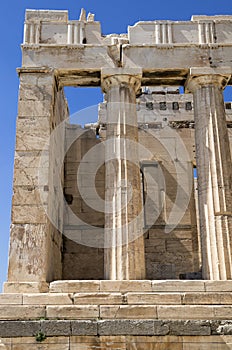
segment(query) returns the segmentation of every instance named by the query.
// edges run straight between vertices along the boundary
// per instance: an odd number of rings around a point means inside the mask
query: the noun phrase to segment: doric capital
[[[141,83],[142,73],[142,69],[138,68],[129,68],[131,69],[125,68],[103,68],[101,71],[101,86],[104,93],[108,92],[108,91],[111,87],[118,86],[131,86],[135,90],[135,94],[140,89]]]
[[[188,77],[185,86],[186,92],[190,92],[193,93],[193,92],[201,87],[204,87],[212,85],[218,86],[219,88],[224,89],[226,86],[231,76],[231,69],[230,67],[226,67],[212,68],[208,67],[200,68],[202,67],[199,67],[195,68],[190,68],[189,76]]]

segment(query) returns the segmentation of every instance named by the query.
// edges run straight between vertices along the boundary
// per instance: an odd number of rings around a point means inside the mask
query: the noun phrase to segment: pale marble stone
[[[193,319],[215,319],[215,308],[212,306],[174,306],[170,305],[172,306],[157,306],[157,309],[158,319],[186,319],[184,320]],[[222,312],[223,314],[223,309]]]
[[[175,280],[172,281],[170,280],[162,281],[152,281],[152,291],[155,292],[185,292],[189,291],[202,292],[205,290],[204,281],[195,281]]]
[[[149,319],[156,319],[157,317],[157,307],[155,306],[151,306],[131,305],[109,306],[100,306],[100,316],[101,318],[110,319],[144,319],[144,318]]]
[[[22,305],[23,303],[22,294],[10,294],[4,293],[6,294],[0,294],[0,305],[6,304],[10,305],[14,305],[14,304],[18,305]]]
[[[207,305],[216,304],[231,304],[232,302],[232,297],[231,293],[220,293],[216,292],[212,293],[207,292],[203,293],[188,293],[184,294],[183,299],[183,304],[195,304],[193,305],[200,304],[209,304]]]
[[[231,71],[229,67],[214,68],[191,68],[189,77],[186,83],[186,87],[193,93],[194,101],[196,153],[197,161],[200,231],[202,246],[202,266],[203,276],[205,279],[220,280],[231,279],[232,271],[231,248],[232,244],[230,215],[232,211],[231,190],[232,168],[231,158],[222,90],[226,85],[230,78]]]
[[[104,280],[100,281],[100,290],[103,292],[118,292],[116,291],[125,292],[138,292],[142,291],[147,292],[151,292],[151,281],[146,280],[142,280],[134,281],[133,280],[129,281],[117,281]]]
[[[49,286],[49,284],[45,282],[5,282],[4,285],[4,293],[41,293],[48,292]]]
[[[28,306],[16,305],[18,306],[12,305],[6,305],[4,306],[0,306],[0,319],[5,320],[17,320],[36,319],[45,317],[45,307],[41,306]]]
[[[128,304],[150,304],[148,305],[156,304],[154,305],[161,304],[181,304],[181,294],[177,294],[171,293],[170,294],[164,293],[127,293],[126,295]]]
[[[87,304],[92,305],[90,304],[99,305],[105,304],[104,305],[110,304],[114,305],[115,304],[122,304],[123,302],[123,298],[121,293],[75,293],[73,296],[74,304],[79,305],[83,304]]]
[[[82,306],[77,305],[74,305],[70,306],[47,306],[46,311],[46,317],[50,319],[58,318],[69,319],[95,319],[99,317],[99,307],[95,305],[80,305]]]
[[[84,280],[76,281],[67,280],[63,281],[59,281],[51,282],[50,285],[50,292],[55,293],[68,293],[93,292],[98,292],[100,289],[100,281],[90,281]]]
[[[70,304],[71,305],[73,304],[72,297],[70,294],[64,293],[49,293],[35,294],[37,293],[29,294],[25,294],[24,292],[23,297],[23,305],[66,305]]]

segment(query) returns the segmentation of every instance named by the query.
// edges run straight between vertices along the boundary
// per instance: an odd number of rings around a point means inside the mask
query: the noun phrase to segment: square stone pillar
[[[61,151],[59,147],[63,148],[61,136],[59,138],[60,144],[58,148],[51,140],[50,136],[52,131],[65,116],[65,112],[61,107],[62,93],[57,91],[53,71],[39,68],[33,69],[23,68],[19,70],[20,82],[16,139],[13,198],[12,207],[12,219],[10,241],[8,276],[8,281],[5,285],[4,292],[14,292],[23,291],[23,283],[31,283],[33,291],[43,291],[47,282],[61,278],[61,258],[62,236],[59,232],[57,223],[49,218],[49,211],[52,216],[55,211],[57,216],[62,217],[64,213],[58,213],[55,207],[58,201],[54,196],[55,185],[54,174],[54,164],[56,157]],[[55,107],[59,103],[59,108]]]
[[[218,280],[232,279],[232,167],[223,97],[223,89],[226,85],[230,76],[231,68],[219,68],[215,69],[207,68],[192,68],[186,85],[187,89],[193,93],[194,103],[195,128],[196,158],[198,178],[199,211],[202,248],[203,276],[205,279]]]
[[[105,209],[105,279],[118,280],[141,279],[145,279],[144,237],[143,236],[143,217],[140,178],[140,170],[138,152],[138,130],[136,110],[136,93],[140,87],[141,77],[142,73],[140,69],[102,69],[102,90],[106,93],[107,107],[107,133],[105,145],[106,190],[105,197],[106,204]]]

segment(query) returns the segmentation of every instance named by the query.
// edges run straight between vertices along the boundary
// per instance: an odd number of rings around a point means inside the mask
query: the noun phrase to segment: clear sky
[[[15,124],[17,113],[17,98],[19,81],[16,72],[16,68],[21,66],[21,56],[20,43],[22,42],[23,26],[25,9],[58,9],[69,10],[69,15],[70,19],[79,19],[80,8],[84,7],[89,12],[95,13],[96,19],[101,22],[103,34],[127,32],[127,26],[143,20],[156,20],[160,19],[179,20],[190,20],[192,15],[203,14],[208,15],[223,14],[232,15],[232,4],[231,0],[169,0],[162,1],[156,0],[147,0],[143,1],[133,0],[119,0],[115,1],[97,0],[25,0],[8,0],[1,3],[0,33],[1,52],[0,57],[1,82],[0,87],[1,106],[0,143],[0,239],[1,244],[0,253],[0,286],[6,279],[10,218],[12,190],[13,160],[15,137]],[[76,101],[72,91],[70,91],[69,96],[71,100],[71,112],[89,106],[90,96],[82,95],[78,102]],[[91,104],[97,103],[100,97],[100,93],[91,93]]]

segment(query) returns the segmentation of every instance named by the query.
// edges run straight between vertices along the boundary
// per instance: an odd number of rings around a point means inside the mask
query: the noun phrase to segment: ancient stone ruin
[[[163,350],[230,349],[232,341],[232,170],[231,162],[232,132],[232,108],[230,102],[224,102],[223,91],[227,85],[232,85],[232,16],[194,16],[187,22],[161,21],[140,22],[128,28],[128,34],[101,35],[101,24],[83,10],[79,20],[69,21],[67,11],[27,10],[25,20],[22,65],[18,70],[20,81],[17,126],[8,279],[0,296],[0,348],[7,350],[73,350],[86,349]],[[95,122],[82,127],[69,117],[69,110],[64,90],[66,86],[81,87],[101,87],[104,101],[99,104]]]

